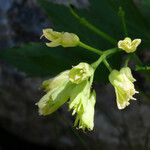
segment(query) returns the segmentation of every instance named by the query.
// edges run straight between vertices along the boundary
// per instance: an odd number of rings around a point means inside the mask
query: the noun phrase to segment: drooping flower
[[[141,39],[134,39],[132,42],[131,38],[127,37],[123,40],[120,40],[118,43],[118,48],[119,48],[127,52],[127,53],[131,53],[135,51],[136,51],[136,50],[138,46],[141,42]]]
[[[118,108],[119,109],[123,109],[130,104],[129,101],[132,100],[137,100],[132,96],[136,93],[138,93],[138,92],[137,90],[136,92],[133,82],[137,81],[133,78],[131,71],[129,67],[125,67],[120,70],[121,71],[114,70],[110,73],[109,78],[110,83],[114,86],[116,95],[116,100]]]
[[[51,42],[45,44],[49,47],[55,47],[59,46],[68,47],[74,47],[78,45],[79,43],[79,38],[76,34],[72,33],[64,32],[57,32],[52,30],[54,29],[43,29],[43,33],[42,37],[44,36],[45,38],[51,41]]]
[[[49,80],[43,82],[43,88],[46,90],[47,94],[43,96],[37,104],[39,108],[39,113],[42,115],[47,115],[53,113],[55,111],[69,99],[70,93],[73,86],[69,81],[68,76],[69,71],[64,71],[57,76]]]
[[[85,130],[85,129],[92,130],[94,126],[94,109],[96,98],[95,90],[91,92],[91,87],[93,79],[94,74],[94,70],[89,64],[85,63],[82,62],[77,65],[70,70],[65,71],[61,73],[55,77],[51,79],[44,81],[42,85],[46,92],[46,93],[37,104],[39,108],[39,113],[42,115],[47,115],[52,113],[55,111],[68,100],[70,99],[69,104],[69,110],[73,110],[73,115],[76,114],[76,118],[75,121],[74,126],[79,126],[79,128]]]
[[[79,84],[80,83],[85,80],[86,80],[90,77],[93,76],[94,72],[94,70],[91,65],[90,65],[87,63],[80,63],[76,66],[75,66],[70,70],[69,75],[69,80],[73,83]]]
[[[83,130],[87,129],[89,130],[93,130],[94,124],[94,108],[96,100],[96,96],[95,91],[91,92],[91,86],[89,81],[87,80],[79,84],[74,88],[73,89],[71,93],[69,105],[69,110],[73,110],[72,115],[75,115],[76,113],[76,117],[75,121],[74,126],[78,126],[79,129],[83,129]]]

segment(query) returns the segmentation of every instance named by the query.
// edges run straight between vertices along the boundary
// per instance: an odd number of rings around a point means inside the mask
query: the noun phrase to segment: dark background
[[[0,64],[0,150],[18,149],[25,150],[30,149],[34,150],[61,149],[67,149],[80,150],[80,149],[97,150],[150,150],[150,92],[150,88],[148,83],[144,76],[134,72],[134,75],[137,80],[136,84],[140,86],[147,94],[143,92],[139,95],[137,95],[137,101],[133,101],[129,107],[122,111],[119,111],[116,106],[115,99],[114,90],[109,84],[95,83],[94,86],[97,92],[97,99],[95,117],[95,129],[91,132],[84,132],[74,129],[72,126],[74,120],[68,112],[66,106],[58,110],[57,112],[50,116],[44,117],[39,116],[37,108],[35,104],[41,97],[45,93],[39,88],[41,83],[45,78],[37,77],[31,77],[25,73],[17,69],[14,65],[1,59]],[[46,27],[51,27],[53,24],[47,17],[41,8],[37,3],[36,0],[0,0],[0,51],[3,52],[7,48],[18,46],[30,42],[39,42],[42,33],[42,29]],[[149,62],[150,54],[149,48],[145,48],[145,51],[140,56],[144,62]],[[81,8],[89,5],[88,1],[77,1],[77,0],[72,3]],[[58,3],[67,2],[62,0]]]

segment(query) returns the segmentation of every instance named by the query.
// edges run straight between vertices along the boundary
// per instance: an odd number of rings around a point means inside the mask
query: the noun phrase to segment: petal
[[[46,115],[53,113],[55,111],[69,99],[70,93],[73,87],[73,85],[69,83],[65,83],[67,84],[63,86],[58,88],[53,91],[49,91],[46,95],[45,94],[37,104],[39,108],[39,112],[40,114],[45,116]]]
[[[132,45],[136,47],[141,43],[141,39],[136,39],[132,41]]]
[[[132,70],[128,67],[125,67],[121,69],[120,72],[120,73],[125,74],[128,79],[132,82],[135,82],[136,80],[137,79],[133,78],[131,71]]]
[[[62,72],[55,77],[45,81],[42,83],[42,87],[47,91],[54,90],[59,87],[66,83],[67,81],[68,83],[68,78],[69,70],[65,70],[67,71]]]
[[[56,32],[52,30],[54,29],[43,29],[43,36],[49,40],[51,41],[55,40],[61,36],[61,33],[60,32]]]
[[[94,69],[91,67],[92,66],[87,63],[82,63],[84,62],[80,63],[76,66],[75,66],[70,70],[69,75],[69,80],[73,83],[79,84],[80,83],[85,80],[86,80],[90,77],[93,76],[94,72]]]
[[[56,47],[61,45],[60,41],[62,40],[59,38],[49,43],[47,43],[45,44],[49,47]]]

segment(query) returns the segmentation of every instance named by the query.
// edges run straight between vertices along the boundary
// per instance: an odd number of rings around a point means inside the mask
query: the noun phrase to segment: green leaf
[[[25,72],[30,75],[35,76],[47,76],[54,75],[64,70],[69,69],[73,66],[71,65],[77,65],[82,59],[82,61],[86,61],[90,63],[96,59],[96,55],[91,56],[93,57],[88,58],[88,56],[92,54],[90,53],[80,49],[74,48],[65,48],[65,49],[61,47],[55,48],[49,48],[44,45],[46,44],[36,43],[32,43],[19,47],[11,48],[1,51],[0,55],[0,59],[6,61],[20,70]]]

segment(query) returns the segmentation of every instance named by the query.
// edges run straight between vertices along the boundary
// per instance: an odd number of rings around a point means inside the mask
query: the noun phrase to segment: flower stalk
[[[112,44],[115,45],[117,42],[114,38],[109,35],[98,28],[96,27],[84,18],[82,18],[73,10],[74,9],[70,7],[70,11],[71,13],[81,24],[89,29],[95,33],[100,36],[104,39],[108,41]]]

